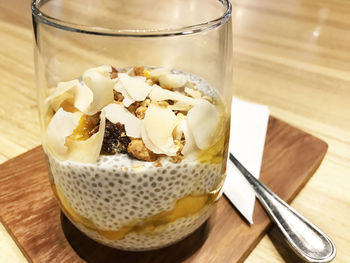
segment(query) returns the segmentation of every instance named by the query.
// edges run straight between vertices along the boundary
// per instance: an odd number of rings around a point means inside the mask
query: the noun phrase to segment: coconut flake
[[[166,68],[159,68],[155,69],[149,72],[149,73],[152,79],[153,78],[158,79],[161,75],[165,75],[170,73],[170,70]]]
[[[185,138],[185,143],[183,148],[181,152],[187,160],[196,160],[199,149],[196,145],[193,135],[188,126],[187,117],[180,113],[181,114],[177,114],[178,124],[174,130],[173,133],[174,138],[180,140],[183,134]]]
[[[60,82],[57,87],[53,91],[51,95],[46,99],[46,103],[51,103],[53,109],[57,110],[64,101],[69,101],[80,111],[88,115],[92,115],[101,110],[101,108],[108,104],[113,102],[114,98],[113,91],[113,86],[114,82],[109,78],[107,65],[102,67],[87,70],[83,75],[83,79],[84,83],[79,82],[77,79],[66,82]]]
[[[174,89],[184,87],[187,82],[187,78],[185,75],[179,74],[175,74],[169,73],[167,74],[161,74],[158,79],[161,86],[164,86],[168,88]]]
[[[130,96],[126,90],[121,82],[122,81],[118,81],[114,86],[114,90],[121,93],[122,94],[124,98],[123,101],[122,101],[125,107],[129,107],[131,104],[135,102],[136,101],[132,98]]]
[[[142,121],[142,125],[144,129],[144,133],[146,134],[148,138],[142,138],[147,148],[148,148],[155,153],[161,154],[165,154],[169,156],[175,156],[177,151],[178,151],[179,147],[175,145],[172,135],[173,131],[177,124],[177,118],[175,114],[171,110],[167,108],[163,108],[159,106],[151,103],[146,112],[145,117]],[[148,145],[147,144],[147,139],[153,143]]]
[[[93,93],[86,85],[79,83],[78,84],[74,89],[73,92],[74,102],[74,106],[79,110],[82,112],[87,114],[88,113],[92,103],[93,103],[94,98],[94,94]]]
[[[125,128],[126,135],[135,138],[141,138],[141,120],[136,117],[132,114],[124,107],[122,105],[116,104],[110,104],[103,108],[103,110],[106,114],[106,118],[114,124],[118,122],[122,124],[124,124]]]
[[[112,67],[110,65],[104,64],[106,65],[97,66],[99,67],[90,68],[85,71],[85,75],[87,72],[87,74],[91,72],[97,72],[108,78],[110,78],[110,74],[112,71]]]
[[[202,97],[202,93],[200,91],[187,87],[186,86],[184,90],[185,92],[185,93],[192,97],[197,99]]]
[[[190,110],[192,106],[189,104],[182,102],[178,102],[180,101],[176,102],[172,105],[167,106],[172,110],[187,111],[189,111]]]
[[[198,103],[199,103],[199,101],[189,97],[180,93],[161,88],[161,87],[155,84],[155,85],[151,86],[153,87],[152,90],[149,95],[150,99],[155,101],[168,100],[172,100],[180,102],[184,105],[186,104],[189,105],[194,105]]]
[[[145,129],[144,125],[141,125],[141,136],[142,140],[147,148],[151,151],[155,153],[160,153],[163,151],[155,145],[153,143],[150,139]]]
[[[61,95],[58,96],[51,100],[51,103],[48,105],[51,105],[52,109],[56,112],[60,109],[63,102],[67,102],[72,105],[74,105],[74,96],[70,94],[67,92],[66,92]]]
[[[68,149],[65,143],[66,137],[72,134],[74,129],[76,128],[79,122],[79,117],[75,114],[67,112],[60,108],[53,116],[48,125],[46,132],[48,145],[55,153],[61,157],[65,155]]]
[[[188,119],[188,124],[191,131],[194,137],[196,144],[200,149],[205,150],[213,144],[215,140],[215,133],[218,128],[219,118],[220,120],[220,115],[218,111],[214,105],[205,100],[201,100],[201,102],[196,105],[191,109],[189,110],[187,115]]]
[[[176,115],[177,119],[177,123],[175,129],[173,131],[173,138],[176,140],[180,140],[182,136],[183,132],[182,125],[181,126],[181,121],[186,118],[183,114],[180,113]]]
[[[73,80],[65,82],[59,82],[56,88],[54,88],[52,92],[48,98],[47,97],[46,101],[49,102],[62,95],[66,92],[73,88],[77,85],[78,85],[79,81],[75,79],[76,80]]]
[[[114,82],[110,78],[105,76],[101,73],[96,71],[88,70],[83,74],[83,80],[87,87],[92,91],[93,95],[93,100],[89,106],[89,107],[84,113],[89,115],[93,115],[99,111],[105,106],[113,102],[114,100],[113,88]]]
[[[143,101],[147,97],[150,92],[152,88],[151,86],[146,83],[146,78],[144,77],[139,76],[131,77],[126,73],[119,73],[118,76],[119,79],[123,85],[125,89],[132,99],[136,101]]]
[[[57,87],[52,90],[51,94],[45,101],[46,104],[51,106],[56,113],[61,106],[61,105],[64,101],[68,101],[69,103],[74,104],[74,98],[73,94],[67,92],[69,91],[75,87],[79,83],[78,80],[71,80],[73,81],[62,82],[58,83]]]
[[[67,159],[79,162],[86,163],[95,163],[99,157],[102,146],[104,136],[105,128],[105,114],[103,110],[100,115],[100,120],[99,131],[86,140],[74,140],[68,137],[66,139],[66,144],[69,150],[68,151]]]
[[[63,82],[58,83],[57,87],[53,90],[52,94],[46,99],[46,103],[50,103],[54,111],[58,110],[63,102],[67,101],[73,105],[79,110],[84,113],[88,113],[90,105],[93,100],[93,94],[91,90],[85,85],[81,83],[76,79],[71,81]]]
[[[184,134],[185,140],[185,144],[181,152],[184,156],[187,159],[191,160],[195,160],[197,157],[198,152],[199,150],[196,144],[195,139],[190,129],[189,128],[188,122],[186,119],[182,119],[179,125],[180,125],[181,128]]]

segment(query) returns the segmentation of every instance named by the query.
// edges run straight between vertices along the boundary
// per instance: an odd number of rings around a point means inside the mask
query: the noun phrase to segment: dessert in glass
[[[35,40],[35,55],[38,97],[43,146],[46,155],[50,181],[54,193],[64,214],[80,231],[96,241],[114,248],[133,251],[154,249],[170,245],[188,236],[207,220],[221,195],[225,177],[229,126],[231,91],[231,25],[230,20],[231,6],[228,1],[205,0],[197,1],[106,1],[99,3],[77,0],[64,2],[52,0],[43,2],[34,1],[32,5]]]

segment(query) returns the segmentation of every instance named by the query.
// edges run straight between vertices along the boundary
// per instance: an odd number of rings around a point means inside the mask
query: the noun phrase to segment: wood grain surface
[[[202,263],[219,262],[224,263],[244,261],[247,256],[262,237],[271,222],[257,202],[254,213],[254,225],[249,226],[232,206],[226,198],[221,198],[218,203],[216,211],[209,221],[193,234],[184,240],[170,247],[154,251],[133,253],[113,249],[100,245],[88,238],[80,232],[63,216],[61,229],[60,212],[49,183],[44,155],[41,147],[38,147],[0,166],[0,217],[29,260],[35,263],[65,263],[85,262],[81,258],[91,263],[121,262],[126,263],[140,263],[185,262]],[[327,144],[320,140],[275,118],[271,117],[269,121],[261,173],[261,180],[282,198],[289,202],[293,199],[312,175],[321,162],[327,150]],[[65,236],[76,251],[75,253],[66,240]]]
[[[273,115],[320,138],[328,143],[329,149],[320,168],[293,202],[295,208],[325,231],[335,241],[338,253],[334,262],[346,263],[350,261],[350,175],[350,30],[350,1],[344,0],[233,0],[234,50],[235,69],[233,79],[233,89],[236,95],[244,99],[268,105]],[[33,43],[29,0],[0,1],[0,162],[4,162],[40,144],[39,125],[37,114],[32,49]],[[258,263],[262,262],[279,263],[287,261],[281,254],[281,250],[276,248],[269,237],[265,236],[245,262],[250,263]],[[0,262],[19,263],[27,262],[3,226],[0,224]]]

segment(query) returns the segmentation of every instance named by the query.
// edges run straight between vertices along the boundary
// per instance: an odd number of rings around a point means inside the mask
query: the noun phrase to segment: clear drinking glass
[[[97,242],[116,248],[127,250],[148,250],[166,246],[185,238],[207,220],[222,193],[221,189],[225,178],[231,96],[232,58],[231,3],[227,0],[106,0],[102,1],[84,0],[34,0],[32,4],[33,24],[35,39],[35,59],[38,99],[43,146],[46,154],[51,185],[63,212],[78,229]]]

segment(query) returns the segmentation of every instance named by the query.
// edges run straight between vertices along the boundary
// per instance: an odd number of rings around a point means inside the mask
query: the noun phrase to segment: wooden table
[[[268,105],[273,115],[282,119],[324,140],[329,144],[329,150],[320,168],[292,204],[299,211],[330,235],[336,244],[338,252],[335,262],[349,262],[350,258],[350,80],[350,2],[343,0],[235,0],[233,18],[234,30],[234,51],[235,61],[234,84],[235,93],[245,99]],[[37,114],[32,51],[32,33],[29,1],[17,0],[10,1],[0,0],[0,126],[0,163],[20,154],[40,144],[39,127]],[[245,262],[251,263],[260,262],[284,262],[269,238],[265,237]],[[27,262],[4,228],[0,225],[0,262]]]

